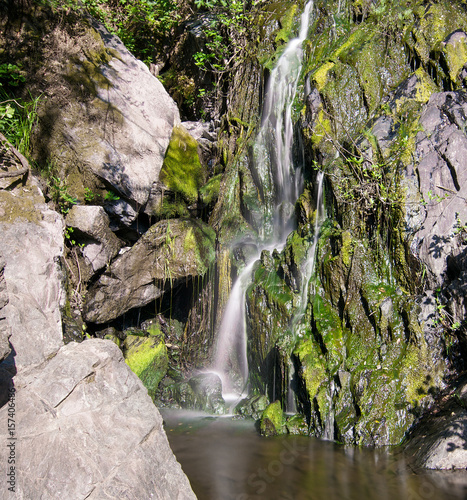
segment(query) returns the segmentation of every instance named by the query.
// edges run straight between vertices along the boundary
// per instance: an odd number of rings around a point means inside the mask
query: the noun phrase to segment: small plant
[[[121,198],[118,195],[111,191],[107,191],[104,196],[104,199],[107,201],[117,201]]]
[[[66,183],[62,179],[58,177],[52,176],[49,182],[50,193],[52,199],[58,206],[61,213],[65,215],[68,213],[72,206],[77,203],[77,199],[70,195],[68,191],[68,187]]]
[[[85,188],[84,191],[84,198],[85,202],[92,202],[96,197],[95,193],[89,188]]]

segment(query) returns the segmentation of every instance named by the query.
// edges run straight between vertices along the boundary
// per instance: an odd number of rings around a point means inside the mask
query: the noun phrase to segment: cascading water
[[[283,242],[293,227],[293,207],[303,188],[303,177],[302,172],[294,167],[292,155],[293,135],[292,108],[296,93],[302,66],[303,52],[301,47],[307,35],[313,3],[311,0],[307,4],[301,17],[301,23],[299,36],[288,43],[276,66],[271,73],[268,83],[263,112],[261,127],[254,147],[255,165],[260,179],[265,210],[261,237],[263,241],[268,239],[277,243]]]
[[[306,4],[301,20],[299,36],[289,42],[269,78],[263,111],[261,126],[254,148],[255,167],[261,184],[259,188],[264,203],[263,224],[259,232],[258,252],[250,261],[236,280],[229,298],[219,330],[213,369],[222,377],[224,397],[233,392],[239,395],[245,387],[248,377],[245,330],[245,296],[247,288],[251,281],[251,271],[262,250],[282,249],[294,223],[293,207],[301,192],[303,185],[303,176],[301,171],[294,166],[292,153],[293,135],[292,108],[302,67],[303,52],[302,45],[308,33],[313,0]]]

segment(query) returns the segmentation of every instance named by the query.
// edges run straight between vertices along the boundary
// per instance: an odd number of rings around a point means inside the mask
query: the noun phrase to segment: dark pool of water
[[[284,436],[272,438],[264,438],[258,435],[253,422],[228,418],[215,418],[200,414],[174,411],[162,411],[169,441],[199,500],[409,500],[467,500],[467,471],[415,471],[400,452],[340,446],[334,443],[300,436]]]

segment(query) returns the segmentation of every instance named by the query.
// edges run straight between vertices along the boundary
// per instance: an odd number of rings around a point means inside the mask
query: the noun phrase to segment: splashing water
[[[263,250],[284,249],[286,237],[294,227],[294,205],[303,188],[303,177],[301,171],[294,167],[292,150],[293,136],[292,108],[302,67],[303,52],[302,45],[308,32],[313,1],[309,1],[306,6],[302,15],[299,36],[289,42],[270,76],[267,88],[260,130],[254,148],[255,167],[261,183],[259,190],[264,203],[263,224],[259,231],[260,241],[257,254],[252,258],[238,277],[233,287],[220,325],[213,368],[221,377],[223,384],[223,394],[235,393],[239,395],[247,384],[248,376],[245,306],[246,291],[251,281],[251,275],[254,264]]]

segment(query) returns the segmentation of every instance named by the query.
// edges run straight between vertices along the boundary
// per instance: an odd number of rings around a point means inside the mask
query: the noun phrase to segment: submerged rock
[[[60,349],[54,358],[40,367],[17,375],[15,379],[16,401],[16,413],[17,495],[22,498],[36,498],[38,493],[51,499],[120,499],[124,498],[195,499],[189,483],[170,449],[162,424],[162,419],[139,379],[128,368],[118,347],[109,341],[94,339],[79,344],[71,343]],[[7,421],[7,404],[0,411],[1,421]],[[7,443],[7,436],[2,428],[1,440]]]

